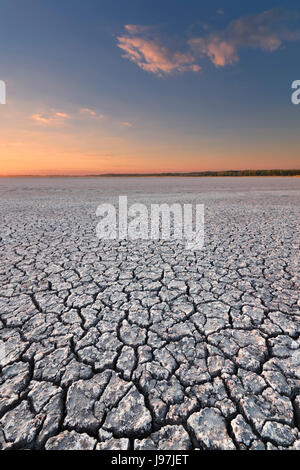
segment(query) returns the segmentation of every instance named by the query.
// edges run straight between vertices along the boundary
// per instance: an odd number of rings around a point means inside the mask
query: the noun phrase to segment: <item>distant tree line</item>
[[[300,169],[290,169],[286,170],[278,169],[273,169],[269,170],[237,170],[215,171],[189,172],[183,172],[149,173],[145,174],[137,173],[126,173],[128,174],[120,173],[101,174],[79,175],[45,175],[41,176],[33,175],[17,175],[14,177],[54,177],[52,178],[61,177],[59,178],[68,177],[138,177],[165,177],[169,176],[196,177],[206,177],[214,176],[212,177],[241,176],[300,176]]]
[[[220,177],[229,176],[295,176],[300,175],[300,169],[291,169],[287,170],[277,169],[273,169],[269,170],[238,170],[216,171],[210,171],[179,173],[174,173],[170,172],[166,173],[156,173],[140,174],[136,173],[126,174],[109,174],[97,175],[100,176],[156,176],[199,176],[203,177],[208,176],[222,176]]]
[[[203,176],[291,176],[300,175],[300,170],[295,170],[291,169],[289,170],[274,169],[270,170],[234,170],[224,171],[200,172],[196,175]]]

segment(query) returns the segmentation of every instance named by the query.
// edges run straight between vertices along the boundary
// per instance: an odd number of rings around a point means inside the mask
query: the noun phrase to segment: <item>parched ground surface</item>
[[[300,325],[298,273],[300,178],[190,178],[70,179],[4,179],[0,181],[1,238],[0,297],[0,348],[2,352],[0,372],[0,449],[33,449],[300,449]],[[186,252],[179,242],[127,241],[100,242],[95,235],[97,205],[114,199],[118,194],[130,196],[132,202],[196,202],[205,204],[205,246],[200,252]]]

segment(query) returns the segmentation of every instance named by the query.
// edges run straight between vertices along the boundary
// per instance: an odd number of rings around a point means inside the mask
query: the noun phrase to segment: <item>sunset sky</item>
[[[0,0],[0,80],[5,81],[7,89],[7,105],[0,105],[0,176],[25,174],[40,175],[165,172],[240,169],[300,168],[300,107],[291,103],[291,83],[300,78],[300,0],[270,1],[266,0],[243,2],[239,0],[150,0]]]

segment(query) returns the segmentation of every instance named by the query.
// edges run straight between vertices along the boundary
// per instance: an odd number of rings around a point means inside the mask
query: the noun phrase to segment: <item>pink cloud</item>
[[[159,76],[170,75],[176,73],[181,73],[189,71],[197,72],[200,70],[200,66],[195,63],[195,59],[191,53],[185,53],[177,51],[172,51],[161,43],[157,38],[151,39],[153,38],[143,37],[136,35],[136,30],[134,25],[127,25],[126,29],[129,32],[134,34],[132,35],[126,35],[118,37],[118,47],[124,51],[123,57],[128,59],[133,62],[145,71],[150,72]]]
[[[65,118],[70,118],[70,116],[68,114],[60,112],[56,112],[55,115],[56,117]]]
[[[121,126],[124,127],[128,127],[128,128],[133,126],[131,122],[126,121],[122,121],[124,122],[121,122]]]
[[[210,58],[211,62],[217,67],[223,67],[228,64],[231,64],[238,61],[238,57],[236,47],[228,41],[222,39],[217,36],[210,36],[209,40],[202,38],[197,38],[190,40],[190,44],[196,52],[201,52],[201,54],[206,55]]]
[[[81,114],[85,114],[93,118],[98,119],[103,119],[104,117],[104,115],[103,114],[99,114],[95,111],[89,108],[81,108],[80,111]]]
[[[284,41],[294,41],[300,39],[300,31],[291,29],[290,24],[293,16],[290,12],[280,9],[273,9],[256,15],[250,15],[246,17],[235,20],[229,24],[225,30],[215,32],[203,37],[192,38],[189,43],[194,53],[199,56],[207,56],[216,67],[223,67],[239,60],[239,50],[243,48],[258,48],[266,51],[273,52],[280,48]]]
[[[299,13],[276,8],[255,15],[251,15],[232,21],[225,29],[203,34],[199,37],[195,37],[185,42],[186,52],[173,51],[156,35],[154,35],[150,27],[130,24],[125,25],[126,34],[118,37],[118,47],[124,52],[123,57],[133,62],[145,71],[155,74],[160,77],[177,73],[181,73],[189,71],[198,72],[201,68],[198,62],[207,56],[215,67],[221,68],[239,61],[240,50],[244,48],[256,48],[264,51],[273,52],[279,49],[285,41],[295,41],[300,40],[300,30],[293,27],[294,20],[299,18]],[[218,10],[219,15],[224,10]]]
[[[39,124],[48,126],[55,125],[62,125],[65,121],[65,120],[70,118],[71,117],[67,113],[52,111],[49,113],[38,113],[34,114],[31,116],[32,120]]]
[[[128,24],[124,26],[124,29],[130,34],[139,34],[144,33],[151,30],[152,29],[148,26],[138,25],[131,24]]]

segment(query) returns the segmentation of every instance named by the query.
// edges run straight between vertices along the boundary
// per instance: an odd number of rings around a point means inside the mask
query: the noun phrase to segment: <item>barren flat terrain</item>
[[[0,251],[1,260],[0,285],[0,449],[12,449],[300,449],[300,354],[299,263],[300,178],[0,178],[0,202],[1,218]],[[103,202],[117,202],[118,195],[128,195],[129,202],[203,203],[205,207],[205,243],[201,252],[186,251],[179,241],[101,241],[96,238],[96,207]]]

